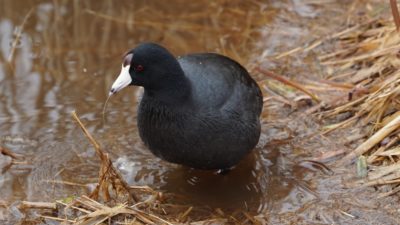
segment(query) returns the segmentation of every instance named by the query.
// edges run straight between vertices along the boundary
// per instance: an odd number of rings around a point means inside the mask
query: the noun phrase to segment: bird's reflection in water
[[[248,209],[249,205],[254,206],[259,205],[263,194],[262,185],[260,185],[260,175],[256,170],[255,155],[251,154],[233,169],[224,175],[218,174],[214,171],[206,171],[191,169],[179,166],[166,172],[164,176],[165,181],[165,185],[161,186],[161,189],[167,192],[176,194],[185,198],[190,198],[195,205],[200,205],[226,209],[239,209],[237,208]],[[266,176],[264,172],[261,176]]]

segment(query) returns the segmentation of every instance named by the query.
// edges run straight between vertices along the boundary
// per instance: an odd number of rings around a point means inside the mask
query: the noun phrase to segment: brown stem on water
[[[114,190],[118,193],[121,189],[128,193],[128,197],[131,201],[132,199],[136,202],[138,202],[138,198],[136,195],[123,178],[117,169],[112,165],[112,161],[109,159],[108,154],[103,151],[98,143],[85,127],[77,115],[75,111],[72,111],[72,116],[76,121],[86,136],[94,147],[97,154],[101,160],[101,165],[99,175],[99,183],[92,194],[94,196],[98,196],[99,192],[103,193],[105,199],[108,201],[110,197],[108,186],[111,185]]]
[[[10,150],[6,148],[0,146],[0,153],[4,155],[6,155],[14,159],[18,159],[23,158],[18,155],[14,153]]]
[[[19,41],[20,41],[24,27],[27,22],[28,19],[31,15],[33,11],[33,8],[31,8],[28,12],[24,18],[22,24],[21,22],[20,28],[16,34],[15,38],[11,45],[11,50],[7,60],[9,64],[13,60],[14,54]]]
[[[397,5],[397,0],[390,0],[390,2],[393,18],[398,32],[400,29],[400,18],[399,11]]]
[[[104,158],[104,154],[100,147],[100,146],[97,142],[85,127],[77,115],[75,111],[74,111],[71,113],[73,117],[80,127],[86,136],[94,147],[98,156],[102,159]]]
[[[299,84],[293,81],[287,79],[271,71],[262,69],[260,67],[256,67],[256,71],[257,71],[269,77],[279,81],[285,84],[293,87],[308,95],[315,101],[319,103],[321,100],[315,95],[303,87]]]
[[[57,209],[56,203],[46,202],[36,202],[22,201],[20,205],[20,208],[27,208],[44,209],[53,209],[53,210]]]

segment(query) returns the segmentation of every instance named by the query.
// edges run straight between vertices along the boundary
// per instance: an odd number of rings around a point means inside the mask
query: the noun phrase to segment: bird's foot
[[[216,174],[221,175],[227,175],[233,168],[232,166],[231,168],[223,169],[219,169],[216,173]]]

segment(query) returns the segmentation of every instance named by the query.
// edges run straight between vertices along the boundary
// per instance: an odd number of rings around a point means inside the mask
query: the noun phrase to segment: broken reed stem
[[[99,183],[96,189],[100,189],[104,186],[102,185],[106,178],[106,173],[111,174],[116,177],[111,177],[114,181],[115,184],[115,179],[120,181],[122,186],[127,192],[129,194],[129,198],[135,200],[133,201],[138,202],[138,198],[139,199],[123,178],[121,174],[118,171],[118,170],[113,167],[112,163],[113,162],[109,159],[108,154],[104,153],[97,141],[94,138],[85,127],[77,115],[75,111],[74,110],[71,114],[78,124],[95,149],[97,154],[100,158],[103,166],[100,167],[100,178]],[[108,194],[108,190],[103,190],[103,192],[107,192]]]
[[[87,185],[86,184],[82,184],[73,182],[58,180],[43,180],[42,182],[50,183],[54,184],[58,184],[72,186],[83,187],[87,187]]]
[[[76,221],[74,220],[70,220],[56,217],[50,216],[48,216],[40,215],[41,218],[52,220],[60,222],[64,222],[60,224],[66,224],[66,222],[68,222],[72,224],[76,224]]]
[[[20,28],[16,34],[15,38],[11,45],[11,50],[8,57],[7,62],[10,63],[13,59],[15,51],[17,47],[19,41],[20,41],[24,27],[27,22],[28,19],[31,15],[33,11],[33,8],[31,8],[26,15],[23,20],[20,26]]]
[[[57,209],[57,207],[56,203],[44,202],[36,202],[22,201],[20,205],[21,208],[27,208],[44,209],[53,209],[53,210]]]
[[[0,147],[0,153],[4,155],[6,155],[14,159],[20,159],[21,157],[14,153],[10,150],[6,148],[2,147]]]
[[[301,52],[306,52],[318,47],[324,43],[330,40],[332,40],[354,31],[364,26],[372,23],[376,21],[376,19],[372,19],[365,22],[346,29],[332,35],[327,36],[315,41],[308,44],[307,43],[308,47],[297,47],[285,52],[278,54],[280,55],[275,56],[275,59],[279,59],[296,53]]]
[[[365,153],[382,140],[388,135],[395,130],[400,127],[400,115],[393,119],[393,120],[383,127],[372,136],[366,141],[359,146],[353,151],[346,155],[339,163],[340,165],[344,165],[348,164],[355,158]]]
[[[400,136],[398,133],[393,139],[389,141],[390,142],[383,146],[382,146],[376,151],[367,158],[367,163],[371,164],[372,162],[373,164],[374,160],[378,158],[379,156],[377,155],[383,152],[387,149],[391,147],[397,142],[400,140]]]
[[[300,85],[293,81],[287,79],[282,76],[278,75],[271,71],[261,69],[260,67],[256,67],[256,71],[257,71],[269,77],[279,81],[285,84],[293,87],[308,95],[315,101],[319,103],[321,100],[315,95]]]
[[[396,193],[400,191],[400,186],[398,186],[392,190],[388,192],[379,194],[378,197],[378,198],[382,198],[387,197]]]
[[[395,25],[396,25],[397,31],[399,31],[400,29],[400,18],[399,11],[397,5],[397,0],[390,0],[390,3],[393,17]]]
[[[79,125],[82,130],[91,143],[94,147],[96,152],[101,159],[104,159],[105,157],[105,155],[100,148],[100,146],[97,142],[85,127],[77,115],[75,111],[74,111],[71,113],[73,117]]]
[[[2,200],[0,200],[0,208],[3,207],[3,208],[7,208],[10,204]]]

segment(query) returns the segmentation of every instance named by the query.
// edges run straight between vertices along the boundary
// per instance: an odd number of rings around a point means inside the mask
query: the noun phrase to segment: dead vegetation
[[[255,70],[265,75],[306,94],[318,104],[306,110],[305,115],[313,114],[329,123],[321,128],[321,134],[355,129],[363,133],[350,138],[352,142],[360,141],[359,145],[347,152],[343,151],[333,153],[327,152],[326,155],[346,154],[339,160],[338,165],[344,166],[356,161],[358,177],[363,179],[357,181],[358,186],[372,186],[389,184],[393,186],[391,190],[379,195],[380,198],[400,191],[400,164],[399,160],[400,152],[400,69],[400,35],[399,31],[400,19],[396,1],[391,1],[390,5],[392,9],[393,18],[381,17],[370,18],[336,33],[276,55],[274,59],[279,59],[301,53],[307,53],[314,50],[317,55],[317,60],[324,70],[324,78],[316,82],[295,82],[273,72],[257,68]],[[293,99],[280,95],[278,100],[290,106],[294,106]],[[266,88],[263,81],[260,85]],[[322,51],[320,46],[325,46]]]
[[[389,184],[394,185],[392,190],[382,193],[379,197],[387,196],[398,192],[400,183],[399,162],[400,149],[399,145],[400,109],[399,97],[400,93],[400,34],[395,26],[399,23],[397,6],[391,4],[395,22],[390,18],[373,19],[362,25],[357,25],[357,29],[347,29],[351,32],[342,32],[334,43],[335,51],[320,55],[318,59],[328,73],[327,79],[333,82],[350,84],[354,86],[342,96],[341,101],[325,101],[324,110],[318,113],[321,117],[335,122],[325,127],[323,132],[326,133],[341,129],[356,127],[369,136],[339,161],[339,165],[345,165],[357,160],[357,170],[363,178],[362,171],[367,171],[366,178],[357,182],[365,186],[371,186]],[[347,99],[342,97],[347,95]]]
[[[347,161],[364,153],[385,138],[391,135],[399,127],[399,102],[398,97],[400,93],[400,74],[398,70],[400,63],[399,55],[400,37],[392,20],[379,19],[372,21],[355,31],[339,37],[336,52],[320,56],[321,64],[326,66],[328,71],[336,71],[328,76],[331,81],[344,81],[353,84],[357,90],[348,93],[348,101],[335,107],[332,107],[321,114],[326,118],[331,118],[349,111],[352,115],[348,118],[336,124],[329,126],[328,130],[331,131],[338,128],[348,127],[357,123],[371,128],[373,135],[356,150],[353,157],[348,156],[343,160]],[[368,161],[374,163],[382,160],[382,158]]]

